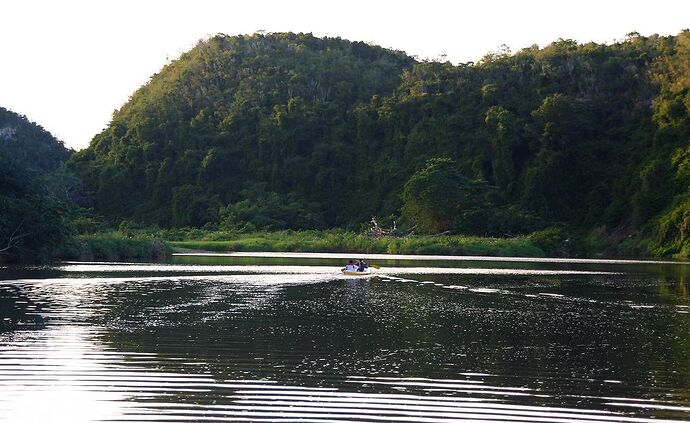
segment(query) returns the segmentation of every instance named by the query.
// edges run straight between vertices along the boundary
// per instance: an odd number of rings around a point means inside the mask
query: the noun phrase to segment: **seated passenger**
[[[357,266],[355,264],[353,260],[349,260],[347,264],[343,270],[348,271],[355,271],[357,270]]]
[[[364,260],[360,259],[357,264],[357,271],[363,272],[366,271],[368,266]]]

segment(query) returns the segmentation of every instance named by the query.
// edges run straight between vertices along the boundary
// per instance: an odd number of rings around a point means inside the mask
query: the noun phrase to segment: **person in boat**
[[[368,270],[368,266],[364,260],[360,259],[359,258],[357,265],[357,271],[363,272]]]
[[[353,260],[349,260],[347,264],[343,270],[346,271],[356,271],[358,267],[357,266],[354,262]]]

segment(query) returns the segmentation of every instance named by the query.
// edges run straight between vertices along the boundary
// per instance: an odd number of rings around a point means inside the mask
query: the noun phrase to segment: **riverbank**
[[[421,236],[401,238],[387,236],[375,238],[344,231],[285,231],[242,234],[232,234],[212,233],[201,239],[180,240],[167,242],[175,251],[198,250],[217,252],[257,252],[261,251],[276,252],[314,252],[359,253],[412,254],[472,255],[537,257],[545,255],[545,251],[537,246],[527,236],[508,238],[491,238],[464,236]]]
[[[459,235],[394,237],[388,236],[374,238],[363,234],[344,230],[252,232],[216,231],[193,228],[169,229],[148,229],[120,230],[78,235],[52,259],[69,260],[134,260],[159,261],[170,257],[173,253],[198,252],[222,253],[231,252],[273,252],[439,255],[505,257],[554,258],[569,258],[650,259],[671,258],[671,255],[656,254],[645,244],[629,246],[630,240],[613,247],[592,234],[579,237],[558,228],[554,228],[514,237],[484,237]],[[686,258],[673,255],[676,260]]]
[[[144,233],[138,234],[128,234],[115,231],[92,234],[78,235],[68,249],[60,255],[62,259],[81,260],[151,260],[155,261],[164,259],[172,254],[173,248],[164,240],[159,237]]]

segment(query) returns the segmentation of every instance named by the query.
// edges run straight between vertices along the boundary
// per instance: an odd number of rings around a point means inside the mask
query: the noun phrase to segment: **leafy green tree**
[[[415,173],[406,183],[403,192],[403,215],[417,226],[422,233],[437,233],[453,229],[454,218],[462,211],[476,207],[477,197],[475,188],[469,179],[461,175],[455,162],[448,158],[435,158],[429,160],[424,167]]]
[[[325,226],[319,213],[313,211],[319,207],[313,204],[307,204],[295,194],[282,195],[275,192],[266,191],[266,184],[257,184],[243,191],[241,195],[244,199],[235,203],[230,204],[220,209],[220,226],[225,229],[234,230],[263,230],[306,229],[319,229]]]
[[[491,165],[493,180],[495,184],[507,193],[511,192],[515,189],[517,181],[516,174],[515,157],[519,150],[521,141],[519,135],[520,125],[515,116],[509,111],[500,106],[493,106],[486,111],[485,122],[491,133]]]
[[[172,209],[172,225],[176,227],[187,227],[185,226],[198,227],[202,226],[208,223],[217,222],[219,203],[217,199],[208,195],[201,187],[194,185],[184,185],[173,188]]]

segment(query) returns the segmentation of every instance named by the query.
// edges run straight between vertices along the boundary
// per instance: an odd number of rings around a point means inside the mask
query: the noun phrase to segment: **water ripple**
[[[68,263],[58,268],[59,274],[44,278],[31,274],[0,282],[0,422],[94,422],[301,421],[324,422],[632,422],[687,421],[690,417],[690,389],[688,381],[689,305],[663,290],[650,291],[646,282],[625,291],[620,286],[628,280],[613,272],[580,272],[515,269],[394,268],[384,275],[363,279],[343,277],[331,266],[218,266]],[[583,281],[591,284],[582,289],[568,288]]]

